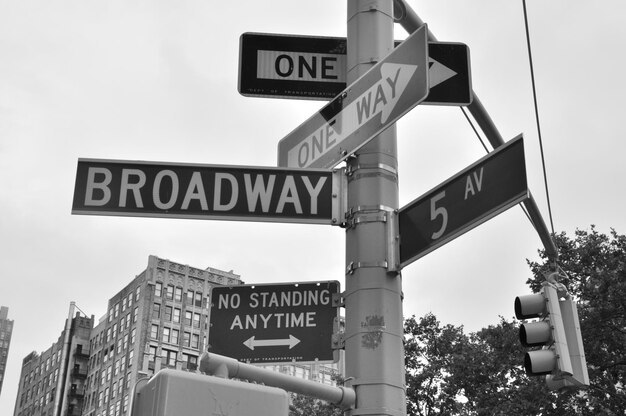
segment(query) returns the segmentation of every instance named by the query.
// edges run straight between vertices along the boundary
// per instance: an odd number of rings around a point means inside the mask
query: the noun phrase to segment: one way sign
[[[242,95],[275,98],[291,98],[325,100],[333,99],[346,88],[346,38],[254,33],[244,33],[240,38],[239,91]],[[428,42],[428,51],[430,92],[422,104],[448,105],[462,106],[471,104],[472,98],[469,53],[467,45],[460,43]],[[395,41],[396,47],[400,45],[402,41]]]
[[[332,168],[389,126],[426,98],[429,90],[428,79],[428,63],[426,34],[428,29],[423,25],[411,35],[387,56],[349,86],[328,104],[280,141],[278,147],[278,164],[283,167],[306,168]]]

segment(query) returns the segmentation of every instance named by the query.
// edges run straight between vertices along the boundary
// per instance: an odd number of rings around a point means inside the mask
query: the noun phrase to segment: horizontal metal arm
[[[491,144],[494,149],[504,144],[504,140],[484,106],[474,91],[472,91],[473,99],[472,103],[467,108]],[[556,261],[558,257],[558,251],[539,209],[532,195],[523,202],[527,210],[533,224],[544,246],[546,253],[550,259]],[[394,0],[394,13],[395,21],[400,24],[408,33],[412,33],[424,24],[424,23],[404,0]],[[429,29],[428,36],[428,40],[435,43],[437,40],[433,33]]]
[[[200,371],[207,374],[225,378],[237,378],[262,383],[268,386],[280,388],[291,392],[305,395],[327,401],[346,409],[354,405],[356,400],[356,394],[352,388],[341,386],[331,386],[283,374],[256,366],[240,362],[232,358],[212,353],[204,352],[200,358]]]

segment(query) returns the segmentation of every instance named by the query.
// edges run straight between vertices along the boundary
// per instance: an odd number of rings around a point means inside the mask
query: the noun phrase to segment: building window
[[[201,315],[197,313],[194,313],[193,316],[193,326],[196,328],[200,328],[200,323]]]
[[[133,313],[133,319],[132,317],[133,322],[136,322],[137,321],[138,313],[138,307],[135,307]]]
[[[149,361],[154,361],[156,357],[157,353],[157,347],[155,346],[150,346],[149,349]]]
[[[192,324],[192,312],[188,311],[186,311],[185,314],[185,319],[184,324],[187,326],[191,326]]]
[[[141,286],[139,286],[136,288],[135,295],[135,301],[138,301],[140,296],[141,290]],[[130,306],[130,303],[129,304]]]
[[[150,337],[153,339],[158,339],[158,332],[159,326],[154,324],[151,326],[151,330]]]
[[[187,354],[183,354],[184,358],[186,362],[186,368],[189,370],[195,371],[197,368],[197,363],[198,357],[193,355]]]
[[[170,343],[170,333],[171,332],[170,328],[164,327],[162,330],[162,342]]]
[[[172,307],[170,306],[166,306],[165,308],[164,319],[165,321],[170,322],[172,319]]]
[[[185,330],[183,337],[183,346],[188,347],[190,346],[191,333],[186,331]]]
[[[173,298],[174,292],[174,288],[172,285],[168,285],[166,289],[166,298],[170,300],[174,299]]]
[[[187,303],[188,305],[192,305],[194,296],[194,292],[192,291],[188,291],[187,294]]]
[[[199,335],[197,334],[192,334],[191,343],[191,348],[196,349],[200,348],[199,347]]]
[[[176,359],[177,351],[173,351],[165,349],[162,349],[162,354],[161,352],[162,360],[162,365],[172,366],[172,367],[176,365]]]
[[[175,296],[174,300],[178,302],[182,302],[182,297],[183,289],[180,287],[176,287],[175,290]]]
[[[162,290],[163,286],[161,282],[156,282],[155,287],[155,297],[161,297],[162,295]]]
[[[194,305],[197,307],[202,307],[202,299],[203,297],[201,292],[196,292],[195,294],[195,298]]]
[[[180,323],[181,315],[181,309],[177,308],[174,308],[173,313],[173,322],[176,323]]]
[[[179,340],[179,330],[173,328],[171,332],[170,343],[174,344],[178,344]]]

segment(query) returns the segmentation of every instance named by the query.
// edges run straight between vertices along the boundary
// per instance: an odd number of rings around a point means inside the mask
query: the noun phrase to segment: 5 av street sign
[[[252,33],[244,33],[240,39],[239,80],[238,89],[241,94],[247,96],[328,100],[333,99],[346,88],[346,38]],[[458,106],[471,104],[472,98],[469,53],[467,45],[460,43],[428,42],[429,80],[430,92],[422,104],[452,105]],[[402,43],[397,40],[396,47]]]
[[[332,168],[389,126],[424,99],[428,95],[427,30],[425,24],[412,34],[386,57],[346,89],[328,104],[280,141],[278,147],[278,166],[301,168]]]
[[[338,307],[332,298],[339,293],[339,282],[335,281],[326,282],[228,286],[218,286],[211,289],[210,329],[209,334],[209,352],[225,355],[239,360],[254,363],[281,363],[321,361],[322,362],[333,362],[332,336],[338,313]]]
[[[90,159],[79,159],[78,164],[72,210],[72,214],[109,215],[258,221],[271,221],[322,224],[336,224],[343,216],[341,188],[344,174],[324,170],[292,170],[277,168],[167,163]]]
[[[398,214],[400,241],[400,265],[403,267],[511,207],[525,200],[528,195],[524,154],[523,137],[520,135],[427,193],[400,209]]]

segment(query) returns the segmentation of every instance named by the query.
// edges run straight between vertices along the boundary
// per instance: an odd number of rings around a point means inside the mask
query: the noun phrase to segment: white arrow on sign
[[[329,103],[281,140],[278,145],[278,158],[279,166],[300,168],[313,167],[327,169],[332,168],[388,127],[426,98],[429,92],[428,75],[427,29],[424,24],[382,60],[345,89]]]
[[[305,139],[299,146],[292,149],[288,152],[288,166],[298,166],[302,165],[301,157],[302,153],[301,149],[303,145],[313,149],[315,140],[319,137],[319,132],[326,133],[327,141],[332,141],[334,146],[338,145],[345,139],[353,134],[367,122],[377,115],[381,113],[380,123],[384,124],[394,109],[399,99],[405,91],[410,81],[417,69],[417,65],[390,63],[384,63],[380,68],[380,80],[365,91],[330,120],[319,128],[316,132]],[[310,161],[314,160],[316,156],[310,155]],[[331,149],[327,147],[326,152]]]
[[[429,57],[429,87],[431,88],[442,83],[458,74],[448,67],[433,59]]]
[[[257,347],[274,346],[289,346],[289,349],[291,349],[302,341],[292,335],[289,335],[289,339],[276,339],[260,340],[256,340],[254,336],[246,340],[243,344],[250,349],[253,350]]]

